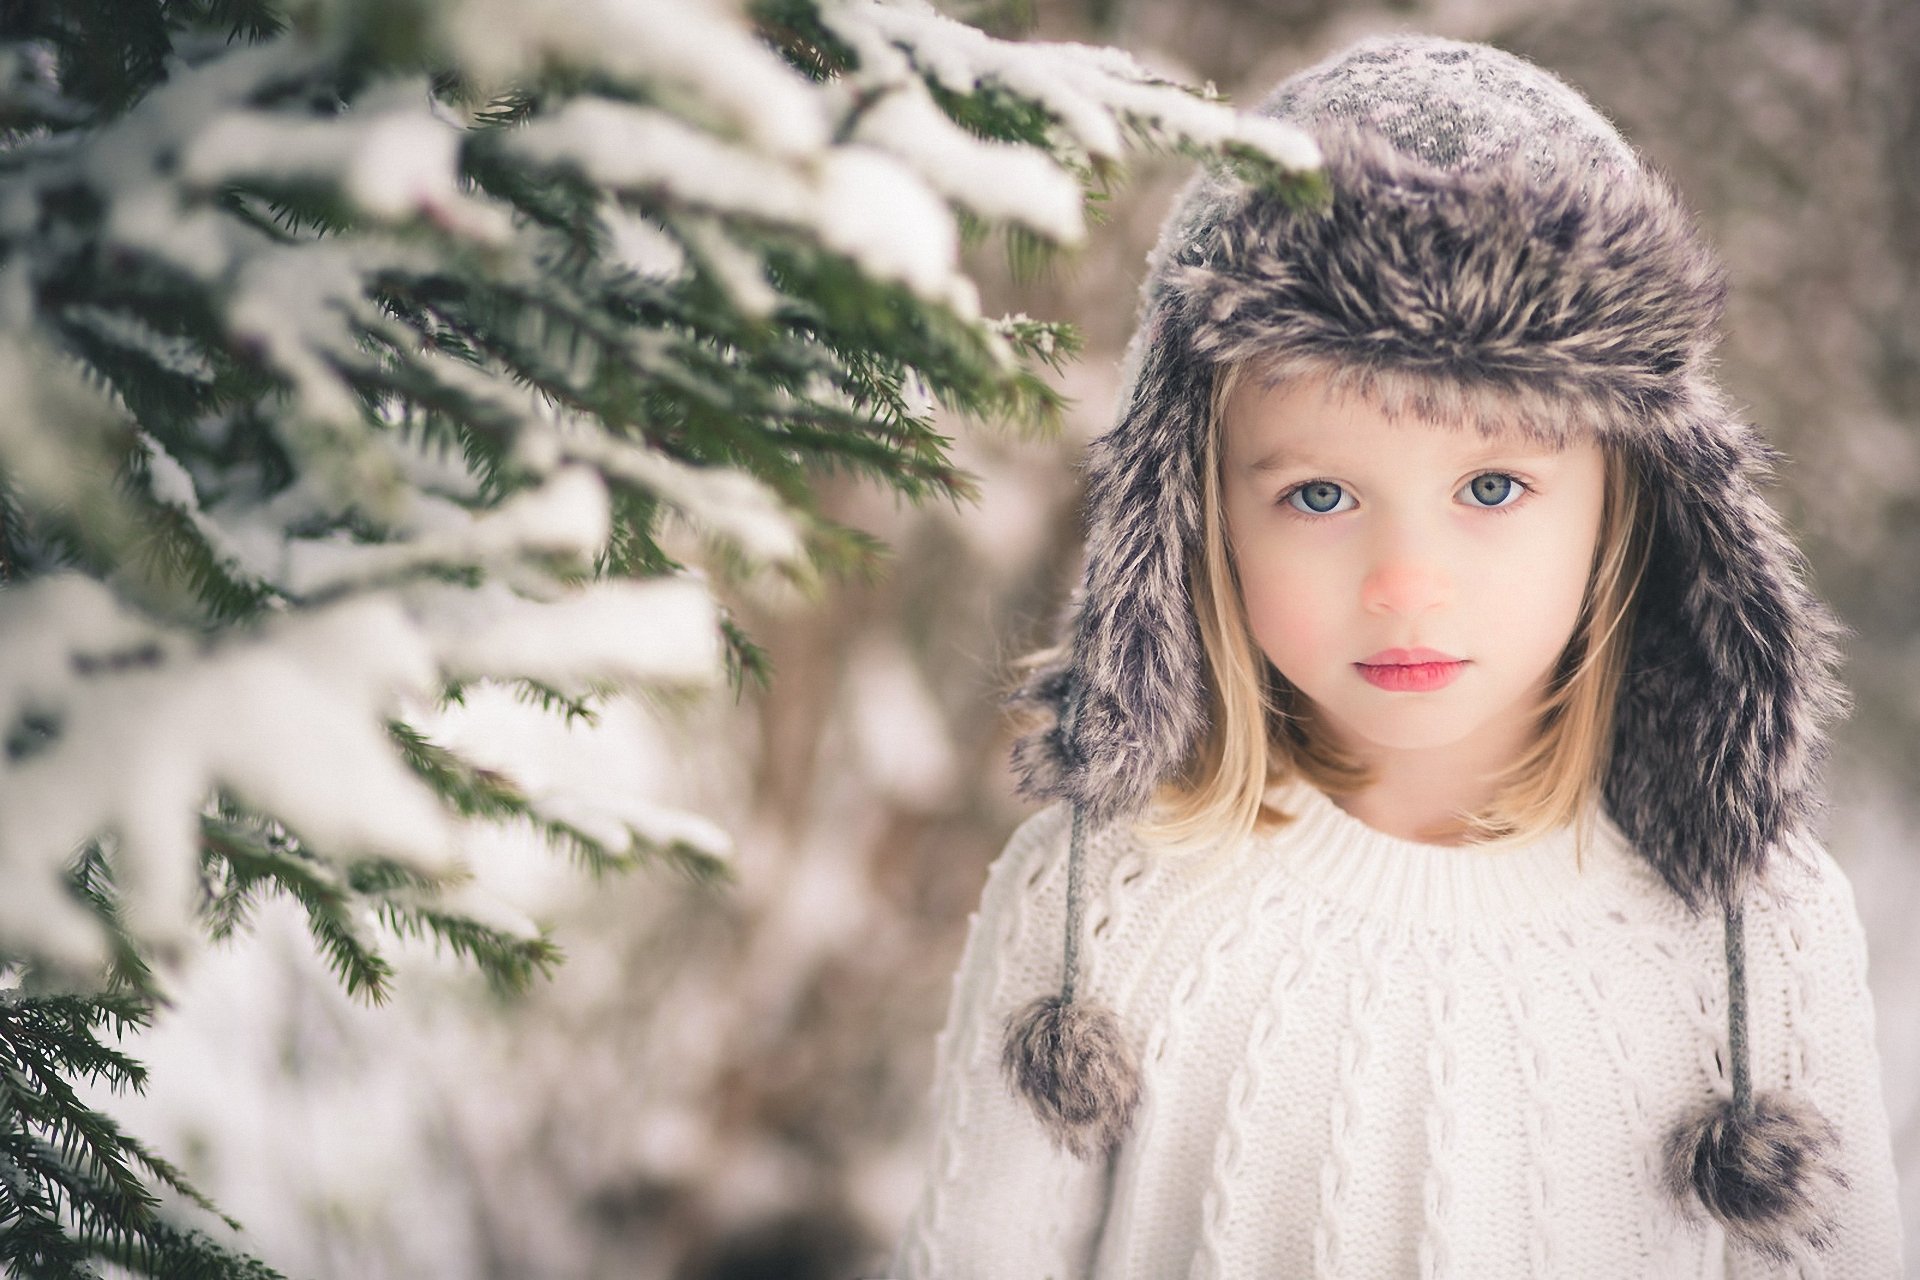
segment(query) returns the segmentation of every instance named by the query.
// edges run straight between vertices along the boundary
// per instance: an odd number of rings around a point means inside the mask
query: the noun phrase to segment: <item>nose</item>
[[[1434,555],[1403,541],[1382,548],[1370,565],[1362,584],[1362,605],[1370,613],[1416,616],[1451,603],[1454,588],[1452,577]]]

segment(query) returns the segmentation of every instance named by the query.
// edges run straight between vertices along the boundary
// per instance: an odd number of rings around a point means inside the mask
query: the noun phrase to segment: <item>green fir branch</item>
[[[429,940],[476,966],[500,994],[522,994],[536,977],[548,977],[561,960],[561,951],[544,931],[533,937],[518,936],[452,912],[390,898],[381,901],[377,911],[382,922],[400,937]]]
[[[761,36],[794,66],[815,81],[823,81],[842,75],[858,67],[857,54],[821,21],[818,6],[813,0],[752,0],[747,10]]]
[[[354,911],[358,905],[349,888],[331,867],[302,850],[295,840],[256,831],[227,816],[205,816],[201,825],[203,857],[217,858],[223,880],[215,897],[260,886],[288,893],[304,908],[310,933],[323,958],[348,994],[375,1004],[384,1004],[391,994],[392,966],[364,937]]]
[[[729,685],[736,691],[736,697],[750,686],[764,691],[771,686],[773,667],[771,656],[765,648],[757,643],[730,615],[723,613],[720,622]]]
[[[566,854],[583,869],[595,875],[626,872],[647,864],[666,864],[700,884],[730,877],[728,864],[696,846],[681,841],[659,842],[628,826],[626,848],[615,849],[576,826],[541,812],[512,778],[466,760],[455,751],[435,743],[404,722],[390,720],[388,728],[406,764],[460,814],[502,823],[523,822],[553,850]],[[364,863],[353,872],[355,890],[366,892],[386,892],[423,887],[419,882],[372,883],[362,880]],[[551,693],[530,682],[519,682],[523,690]]]
[[[134,1238],[123,1235],[83,1233],[80,1241],[94,1257],[156,1280],[287,1280],[281,1273],[253,1257],[230,1250],[203,1233],[155,1218]]]
[[[145,1275],[193,1274],[155,1266],[141,1271],[140,1257],[164,1254],[179,1261],[228,1259],[230,1269],[200,1274],[247,1275],[242,1259],[161,1221],[148,1177],[209,1212],[214,1207],[177,1169],[80,1099],[69,1078],[104,1079],[112,1088],[143,1088],[146,1071],[122,1051],[104,1043],[99,1034],[110,1027],[116,1037],[151,1020],[151,1005],[127,994],[34,996],[12,991],[0,999],[0,1261],[33,1275],[66,1273],[97,1256],[118,1261]]]

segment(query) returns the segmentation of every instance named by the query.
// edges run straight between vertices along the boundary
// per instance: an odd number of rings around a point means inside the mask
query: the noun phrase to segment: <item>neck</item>
[[[1461,817],[1483,810],[1497,792],[1493,781],[1526,747],[1531,730],[1523,718],[1509,730],[1436,748],[1416,749],[1371,748],[1357,753],[1365,761],[1373,781],[1364,790],[1333,798],[1341,808],[1374,830],[1406,840],[1449,845],[1465,843],[1470,831]]]

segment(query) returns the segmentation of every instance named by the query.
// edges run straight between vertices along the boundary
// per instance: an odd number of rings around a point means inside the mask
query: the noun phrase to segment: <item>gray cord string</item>
[[[1075,799],[1071,804],[1071,830],[1069,856],[1062,995],[1062,1004],[1073,1003],[1077,978],[1083,871],[1084,807]],[[1080,690],[1076,682],[1070,686],[1059,728],[1064,763],[1069,773],[1080,762],[1076,734],[1081,702]]]
[[[1074,802],[1072,809],[1067,905],[1064,974],[1062,1001],[1069,1004],[1073,1001],[1077,976],[1082,890],[1082,855],[1084,816],[1082,806]]]
[[[1734,900],[1725,908],[1725,930],[1729,993],[1729,1049],[1732,1060],[1733,1104],[1736,1114],[1744,1116],[1752,1111],[1751,1084],[1749,1075],[1746,1015],[1746,989],[1743,904]]]

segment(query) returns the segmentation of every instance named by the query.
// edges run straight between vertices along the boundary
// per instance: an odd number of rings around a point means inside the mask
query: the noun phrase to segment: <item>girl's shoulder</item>
[[[1864,965],[1865,941],[1853,887],[1846,872],[1817,837],[1805,831],[1796,831],[1783,838],[1774,848],[1761,884],[1748,900],[1749,928],[1754,923],[1791,932],[1799,950],[1836,952],[1851,960],[1856,955]]]
[[[1812,920],[1856,918],[1857,906],[1850,878],[1822,841],[1807,831],[1794,831],[1783,837],[1772,849],[1765,873],[1750,901],[1754,910]]]
[[[1011,881],[1032,887],[1066,861],[1070,839],[1071,811],[1065,803],[1052,803],[1024,818],[1013,830],[999,854],[989,866],[986,897]]]
[[[1058,801],[1030,815],[1017,826],[990,867],[981,898],[980,913],[1006,921],[1015,933],[1039,932],[1056,938],[1065,921],[1073,822],[1072,806]],[[1130,821],[1117,821],[1104,824],[1086,823],[1082,835],[1081,869],[1083,904],[1092,915],[1111,906],[1115,899],[1165,897],[1177,892],[1177,886],[1166,883],[1179,866],[1177,859],[1155,858]]]
[[[1002,946],[1013,942],[1017,936],[1043,933],[1064,917],[1066,869],[1072,816],[1068,806],[1056,802],[1027,817],[1014,829],[1000,852],[989,865],[974,924],[988,929]]]
[[[984,899],[1014,894],[1026,898],[1058,898],[1063,908],[1074,817],[1070,805],[1055,801],[1027,817],[1013,831],[998,857],[990,865]],[[1082,869],[1090,882],[1138,845],[1129,824],[1121,823],[1098,826],[1088,823],[1083,833]]]

